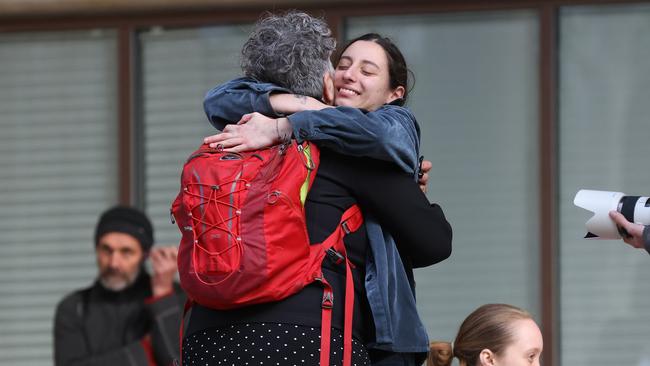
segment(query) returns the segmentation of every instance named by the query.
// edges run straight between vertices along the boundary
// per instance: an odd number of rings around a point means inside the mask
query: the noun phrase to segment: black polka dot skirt
[[[250,324],[237,324],[224,327],[207,329],[196,332],[184,339],[182,352],[183,366],[254,366],[318,366],[320,359],[320,328],[278,323],[252,323]],[[343,340],[342,332],[332,328],[330,350],[330,366],[342,366]],[[371,365],[365,345],[353,338],[352,343],[352,366]]]

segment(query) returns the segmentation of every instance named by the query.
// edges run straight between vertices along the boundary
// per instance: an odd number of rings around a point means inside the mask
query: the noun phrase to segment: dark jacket
[[[54,357],[56,366],[100,366],[104,365],[143,366],[148,365],[167,366],[179,357],[179,334],[184,298],[179,286],[175,286],[175,293],[159,298],[152,298],[150,276],[143,270],[135,283],[122,291],[116,292],[107,290],[98,282],[89,288],[77,291],[67,296],[59,303],[56,311],[54,329]]]

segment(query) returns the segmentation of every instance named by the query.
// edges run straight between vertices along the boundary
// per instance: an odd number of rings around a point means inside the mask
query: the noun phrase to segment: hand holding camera
[[[620,192],[585,190],[579,190],[574,199],[574,205],[595,213],[586,223],[588,232],[585,238],[594,239],[621,239],[628,244],[636,248],[646,248],[650,251],[650,198],[638,196],[628,196]]]
[[[623,241],[632,246],[641,249],[645,248],[643,237],[643,233],[645,226],[640,224],[631,223],[620,213],[616,211],[610,211],[609,215],[616,224],[621,230],[619,231],[623,232]]]

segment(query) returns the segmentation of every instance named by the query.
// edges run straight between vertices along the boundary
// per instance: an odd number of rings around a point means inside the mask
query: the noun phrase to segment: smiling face
[[[506,347],[500,355],[495,355],[492,365],[497,366],[539,366],[540,362],[540,357],[543,347],[543,341],[541,332],[535,322],[531,319],[520,319],[515,321],[511,324],[512,328],[512,336],[513,342]]]
[[[371,111],[404,95],[404,86],[399,86],[394,89],[390,88],[389,70],[388,59],[384,50],[379,44],[371,41],[360,40],[351,44],[342,54],[335,71],[334,80],[336,105],[366,109]]]

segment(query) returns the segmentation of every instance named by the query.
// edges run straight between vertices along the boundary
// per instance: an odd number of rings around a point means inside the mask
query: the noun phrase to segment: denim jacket
[[[408,109],[393,105],[385,105],[374,111],[370,112],[348,107],[327,108],[320,111],[306,111],[288,115],[295,137],[299,142],[307,140],[340,153],[367,157],[394,162],[407,172],[416,175],[418,170],[418,160],[420,136],[419,127],[414,117]],[[408,274],[400,257],[394,239],[380,227],[376,219],[364,213],[370,249],[366,262],[366,277],[365,282],[367,297],[371,308],[376,330],[375,342],[366,346],[384,351],[402,353],[417,353],[420,360],[428,350],[428,339],[426,330],[416,310],[414,285],[409,280],[412,276],[412,272]],[[208,92],[204,101],[204,109],[212,125],[220,130],[230,123],[238,121],[242,115],[254,111],[265,115],[278,117],[271,106],[269,98],[272,92],[289,93],[291,91],[269,83],[262,83],[246,78],[239,78],[218,86]],[[416,365],[415,357],[411,362],[398,361],[401,365]]]

